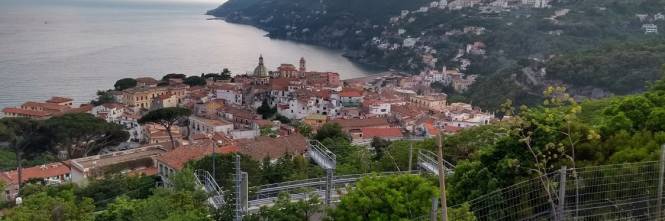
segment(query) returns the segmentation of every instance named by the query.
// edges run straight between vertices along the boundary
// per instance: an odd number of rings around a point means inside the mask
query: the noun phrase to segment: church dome
[[[263,58],[261,55],[259,58],[259,63],[255,69],[254,70],[253,75],[257,77],[268,77],[268,71],[263,62]]]

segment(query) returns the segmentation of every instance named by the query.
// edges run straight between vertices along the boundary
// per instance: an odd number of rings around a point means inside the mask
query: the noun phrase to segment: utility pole
[[[440,133],[438,137],[438,152],[437,157],[438,161],[439,183],[440,188],[441,206],[442,217],[441,218],[442,221],[447,221],[447,208],[445,180],[445,175],[446,171],[444,170],[443,161],[443,133]]]

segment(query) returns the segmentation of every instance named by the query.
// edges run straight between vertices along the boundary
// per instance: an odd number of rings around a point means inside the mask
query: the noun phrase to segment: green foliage
[[[476,221],[477,219],[473,212],[471,212],[471,209],[469,203],[465,203],[460,206],[456,208],[449,208],[448,211],[448,217],[453,221]]]
[[[107,210],[96,216],[94,220],[101,221],[132,220],[160,221],[158,220],[199,220],[204,221],[212,220],[209,216],[205,193],[201,191],[192,192],[190,191],[177,191],[160,188],[155,190],[155,194],[144,200],[132,200],[125,197],[120,197],[113,203],[109,205]]]
[[[183,80],[187,78],[188,77],[184,74],[180,74],[170,73],[172,74],[168,74],[162,77],[162,81],[168,82],[171,79],[181,79]]]
[[[299,133],[306,137],[310,137],[312,133],[312,129],[309,125],[302,122],[297,122],[295,125]]]
[[[39,192],[25,197],[22,205],[9,212],[8,220],[25,221],[40,221],[61,220],[84,221],[90,221],[94,220],[93,212],[95,208],[91,199],[85,198],[79,200],[75,197],[74,193],[71,189],[57,192]]]
[[[287,124],[291,123],[291,120],[289,118],[277,113],[275,117],[275,120],[277,120],[281,122],[283,124]]]
[[[574,54],[558,57],[548,63],[548,77],[555,79],[559,79],[577,86],[592,86],[600,88],[604,88],[614,93],[621,94],[626,94],[645,90],[645,82],[659,79],[660,75],[659,67],[665,62],[665,53],[662,52],[665,47],[665,42],[659,41],[649,41],[637,43],[612,45],[607,45],[601,48]]]
[[[360,180],[356,185],[356,189],[350,189],[348,194],[342,197],[340,202],[336,208],[330,210],[329,215],[331,220],[359,221],[364,220],[410,220],[428,213],[431,207],[431,198],[438,196],[437,192],[437,188],[433,183],[422,177],[417,175],[401,175],[397,176],[375,177],[367,177]]]
[[[262,103],[262,105],[258,108],[257,109],[257,113],[262,115],[262,118],[265,119],[269,119],[273,117],[277,112],[277,109],[273,107],[270,106],[267,100],[263,100]]]
[[[164,127],[170,138],[172,144],[172,148],[176,146],[175,139],[173,138],[171,128],[175,125],[183,122],[192,113],[190,109],[185,108],[175,107],[169,107],[150,111],[140,119],[139,118],[138,123],[142,124],[151,123],[155,123],[160,125]]]
[[[207,156],[199,160],[188,162],[188,166],[195,170],[200,169],[208,171],[215,177],[218,184],[223,188],[230,190],[234,185],[233,181],[235,170],[235,154],[217,154],[213,155]],[[241,154],[241,169],[249,174],[256,174],[248,176],[249,182],[249,186],[254,186],[261,185],[262,176],[255,176],[262,173],[260,163],[254,160],[249,156]],[[215,172],[214,175],[212,169],[213,165],[213,156],[215,163]]]
[[[129,139],[129,133],[125,131],[121,125],[109,123],[104,120],[87,113],[72,113],[47,119],[45,123],[51,135],[52,142],[59,150],[63,150],[67,152],[69,159],[77,158],[87,156],[95,153],[104,147],[117,145]]]
[[[100,90],[98,91],[97,92],[97,96],[98,96],[96,100],[92,100],[91,103],[92,104],[95,106],[104,105],[102,104],[111,103],[117,102],[116,101],[115,97],[111,94],[111,91],[104,91]]]
[[[325,140],[325,139],[329,138],[334,140],[340,138],[350,141],[350,139],[347,134],[343,132],[341,127],[339,124],[333,123],[327,123],[322,126],[321,126],[314,137],[314,139],[321,141]]]
[[[131,78],[125,78],[118,80],[114,85],[115,90],[121,91],[131,88],[136,87],[138,82],[135,79]]]
[[[152,176],[136,176],[114,175],[101,180],[91,180],[86,186],[76,189],[75,193],[78,198],[84,197],[93,199],[98,209],[105,208],[107,204],[117,197],[122,196],[126,197],[129,199],[144,199],[152,195],[152,190],[154,189],[156,181],[156,177]]]
[[[272,207],[262,207],[258,213],[243,217],[243,220],[252,221],[307,221],[312,219],[312,216],[322,211],[323,204],[319,198],[318,194],[314,193],[310,194],[308,198],[304,200],[302,199],[296,202],[291,202],[290,195],[285,192],[279,194],[277,199]]]
[[[374,137],[371,142],[370,145],[373,149],[374,148],[375,155],[375,159],[379,159],[383,157],[384,153],[384,152],[391,144],[391,142],[382,138]]]
[[[190,76],[186,78],[185,78],[183,82],[184,83],[190,86],[204,86],[206,85],[206,81],[203,77],[197,76]]]

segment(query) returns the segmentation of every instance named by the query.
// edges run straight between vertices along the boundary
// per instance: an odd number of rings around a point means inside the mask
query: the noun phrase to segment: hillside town
[[[307,70],[306,60],[301,58],[297,67],[292,64],[282,64],[274,70],[268,70],[261,55],[254,71],[225,80],[207,78],[204,86],[191,86],[183,83],[183,79],[174,78],[159,80],[148,77],[136,78],[136,86],[122,90],[112,90],[113,101],[98,105],[86,104],[75,107],[71,98],[55,97],[43,102],[28,101],[17,107],[9,107],[2,110],[5,117],[23,117],[42,120],[69,113],[89,113],[110,123],[121,124],[130,135],[128,141],[116,147],[104,149],[97,155],[23,169],[22,180],[41,179],[56,183],[65,182],[84,183],[90,178],[101,177],[111,168],[122,168],[123,173],[136,174],[158,175],[164,178],[183,168],[187,161],[199,159],[212,153],[243,153],[258,161],[267,158],[276,159],[286,154],[305,154],[307,138],[301,134],[300,128],[307,126],[313,133],[327,123],[337,124],[351,137],[354,144],[368,146],[373,138],[380,138],[385,140],[422,139],[431,138],[442,132],[453,134],[465,128],[488,124],[495,120],[494,115],[464,103],[449,103],[446,94],[433,91],[429,85],[436,82],[452,86],[457,90],[466,90],[473,76],[464,77],[456,70],[429,71],[413,76],[390,72],[356,79],[341,80],[338,73]],[[151,110],[171,107],[182,107],[192,110],[192,115],[188,117],[186,124],[171,128],[170,133],[164,127],[157,124],[140,124],[139,119]],[[0,173],[0,178],[9,184],[6,188],[7,198],[11,199],[18,194],[17,170]],[[169,133],[173,134],[175,147],[170,141]]]

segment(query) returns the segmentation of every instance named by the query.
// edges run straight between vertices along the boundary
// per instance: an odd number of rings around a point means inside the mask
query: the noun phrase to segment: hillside
[[[549,6],[540,8],[524,5],[520,1],[508,0],[503,4],[490,1],[452,1],[445,7],[431,1],[367,0],[363,1],[339,0],[231,0],[208,13],[228,21],[253,25],[268,31],[270,37],[297,41],[346,50],[346,56],[358,62],[417,73],[427,69],[439,69],[444,66],[463,69],[466,74],[480,75],[474,90],[456,96],[460,99],[476,103],[486,108],[495,109],[505,99],[515,100],[519,104],[530,104],[541,99],[540,94],[546,85],[565,84],[577,98],[596,98],[644,91],[646,82],[658,79],[657,71],[663,59],[657,52],[658,46],[664,42],[661,34],[645,32],[644,24],[665,27],[665,0],[618,0],[552,1]],[[481,2],[470,7],[455,5],[460,2]],[[468,50],[469,45],[481,50]],[[541,68],[532,70],[534,66]]]

